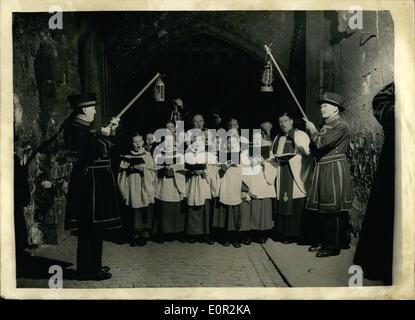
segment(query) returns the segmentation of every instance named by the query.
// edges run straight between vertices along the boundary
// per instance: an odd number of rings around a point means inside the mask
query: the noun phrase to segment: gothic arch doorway
[[[277,76],[274,85],[274,93],[261,93],[260,88],[264,57],[259,56],[260,50],[255,51],[236,45],[207,32],[201,32],[185,37],[170,44],[162,50],[149,50],[147,59],[141,63],[134,64],[129,76],[124,78],[119,88],[121,104],[125,105],[156,72],[160,72],[166,75],[164,79],[166,86],[166,100],[163,104],[154,101],[151,92],[147,92],[128,113],[123,121],[127,132],[134,131],[147,132],[163,126],[170,116],[172,99],[180,97],[191,114],[200,113],[204,115],[207,122],[211,113],[219,113],[224,120],[233,117],[239,120],[241,128],[258,128],[261,122],[268,121],[275,123],[275,116],[279,111],[287,106],[288,92]]]

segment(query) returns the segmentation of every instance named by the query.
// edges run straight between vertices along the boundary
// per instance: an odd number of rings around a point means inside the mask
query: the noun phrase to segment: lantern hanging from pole
[[[274,81],[273,74],[273,69],[272,64],[267,54],[266,62],[264,68],[264,70],[262,76],[262,84],[263,84],[260,89],[262,93],[263,92],[273,92],[272,82]]]
[[[165,100],[165,85],[161,78],[160,76],[155,83],[154,92],[154,97],[156,102],[164,102]]]

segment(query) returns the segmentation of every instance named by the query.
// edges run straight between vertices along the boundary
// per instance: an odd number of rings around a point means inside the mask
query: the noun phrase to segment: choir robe
[[[262,166],[260,160],[254,158],[250,164],[249,168],[251,172],[247,172],[243,176],[243,181],[249,191],[249,205],[251,221],[251,230],[262,231],[272,229],[273,223],[272,199],[276,198],[276,192],[274,184],[277,173],[276,168],[271,163],[267,161]]]
[[[124,201],[125,205],[132,209],[132,219],[131,223],[134,225],[130,226],[135,230],[140,231],[144,229],[151,229],[153,221],[153,208],[155,193],[155,165],[151,154],[143,149],[144,150],[138,152],[132,151],[128,154],[122,157],[120,164],[118,176],[118,183],[119,189]],[[139,166],[143,167],[143,173],[138,170]],[[142,164],[137,163],[142,162]]]
[[[185,208],[184,201],[186,194],[186,184],[184,170],[184,161],[183,156],[174,152],[174,160],[173,164],[161,165],[160,157],[165,157],[164,152],[163,152],[155,156],[156,167],[158,171],[156,175],[155,206],[153,229],[154,234],[176,233],[180,233],[184,231],[185,225]],[[160,174],[164,169],[168,169],[172,171],[172,175],[166,175]]]
[[[242,203],[242,188],[243,184],[242,177],[242,164],[231,164],[222,177],[218,180],[219,188],[218,204],[215,207],[212,226],[230,231],[250,231],[250,216],[249,203]],[[241,205],[243,205],[243,210],[241,210]]]
[[[211,153],[202,150],[198,152],[187,152],[185,155],[185,163],[190,167],[194,165],[201,165],[204,167],[202,176],[194,174],[194,170],[189,170],[187,175],[186,184],[187,211],[186,220],[186,233],[189,235],[208,235],[210,232],[210,223],[212,203],[212,197],[211,184],[215,183],[217,171],[213,169],[214,165],[216,162],[216,157]]]
[[[287,237],[296,237],[300,236],[301,220],[305,204],[307,194],[311,180],[312,164],[312,158],[310,155],[310,140],[307,134],[300,130],[292,128],[287,134],[277,136],[274,140],[270,152],[270,157],[277,157],[286,154],[296,154],[287,160],[284,159],[274,162],[277,169],[277,176],[275,185],[276,191],[276,196],[274,204],[274,213],[276,220],[276,225],[277,233]]]

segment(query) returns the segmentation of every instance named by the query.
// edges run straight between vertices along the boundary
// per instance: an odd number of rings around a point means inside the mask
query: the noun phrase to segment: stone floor
[[[103,264],[111,267],[112,278],[105,281],[78,281],[74,270],[76,265],[76,237],[71,236],[57,246],[46,245],[31,252],[30,270],[17,279],[17,287],[22,288],[47,288],[49,276],[48,272],[50,265],[60,265],[64,270],[63,288],[126,288],[149,287],[284,287],[291,286],[295,287],[314,286],[347,286],[350,275],[348,269],[352,263],[354,248],[343,250],[339,256],[322,259],[307,251],[307,247],[294,244],[286,245],[269,240],[266,244],[262,245],[254,243],[240,248],[226,247],[216,243],[211,246],[199,243],[191,244],[174,241],[161,244],[150,242],[145,247],[131,247],[127,244],[118,244],[108,241],[104,242]],[[365,282],[365,285],[375,285],[376,283]]]

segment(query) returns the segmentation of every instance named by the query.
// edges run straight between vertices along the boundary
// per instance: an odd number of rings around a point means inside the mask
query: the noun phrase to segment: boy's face
[[[132,138],[132,146],[134,151],[138,151],[139,150],[143,147],[144,143],[143,138],[140,136],[136,136]]]
[[[195,115],[193,118],[193,128],[203,129],[204,125],[204,120],[202,116],[200,115]]]
[[[152,134],[147,134],[146,137],[146,144],[149,145],[153,143],[154,141],[154,135]]]
[[[175,128],[176,130],[174,123],[170,123],[170,122],[166,124],[166,128],[173,134],[175,134]]]
[[[237,120],[235,119],[231,119],[228,124],[228,129],[234,129],[238,130],[239,129],[239,125]]]

